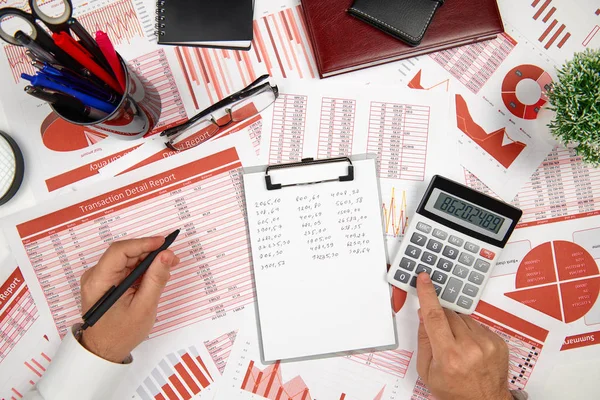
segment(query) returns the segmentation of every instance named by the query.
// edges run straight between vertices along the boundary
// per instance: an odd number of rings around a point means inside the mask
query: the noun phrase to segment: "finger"
[[[146,238],[134,239],[115,242],[109,246],[94,269],[94,275],[99,276],[96,274],[105,275],[112,275],[116,273],[122,273],[126,267],[129,259],[133,258],[138,259],[140,255],[150,252],[159,248],[164,242],[164,238],[158,237],[150,237]]]
[[[458,339],[469,336],[471,336],[471,331],[459,314],[453,311],[445,309],[444,311],[449,324],[454,336]]]
[[[468,315],[460,315],[461,318],[469,329],[473,332],[478,333],[480,333],[485,330],[479,323],[474,320]]]
[[[418,275],[417,284],[417,291],[420,304],[424,327],[428,335],[434,356],[439,355],[442,350],[453,343],[454,337],[445,313],[439,302],[438,298],[428,273],[422,273]]]
[[[423,323],[420,323],[418,329],[418,340],[417,363],[417,371],[421,377],[426,380],[429,375],[429,370],[433,357],[433,355],[430,340]]]
[[[128,258],[126,265],[127,268],[132,269],[135,267],[149,255],[149,253],[144,253],[137,257],[134,257]]]
[[[159,253],[143,276],[139,287],[135,295],[133,302],[135,306],[142,306],[145,310],[156,311],[160,297],[170,277],[170,270],[178,260],[172,251],[166,250]]]

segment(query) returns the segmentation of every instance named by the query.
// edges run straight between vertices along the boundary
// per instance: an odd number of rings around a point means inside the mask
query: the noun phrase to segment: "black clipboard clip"
[[[354,181],[354,167],[350,158],[348,157],[339,157],[337,158],[315,160],[312,158],[305,158],[298,162],[268,166],[265,172],[265,179],[267,190],[277,190],[286,187],[305,185],[322,183],[339,181],[340,182]],[[349,163],[347,175],[341,176],[331,179],[310,182],[289,184],[273,183],[269,174],[270,171],[282,169],[301,167],[312,165],[317,165],[333,163],[337,163],[340,162],[345,162]]]

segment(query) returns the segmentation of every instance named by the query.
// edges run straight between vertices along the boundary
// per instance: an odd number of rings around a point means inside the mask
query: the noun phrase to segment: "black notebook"
[[[157,5],[157,35],[159,44],[188,46],[209,47],[232,49],[249,49],[253,38],[253,0],[158,0]]]

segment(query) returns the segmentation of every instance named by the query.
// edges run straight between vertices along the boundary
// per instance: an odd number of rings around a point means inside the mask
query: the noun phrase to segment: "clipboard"
[[[385,279],[387,271],[386,252],[375,155],[361,155],[320,160],[306,159],[294,163],[248,168],[244,170],[244,185],[256,288],[257,305],[262,361],[266,363],[282,360],[295,360],[363,350],[395,348],[397,344],[389,287]]]

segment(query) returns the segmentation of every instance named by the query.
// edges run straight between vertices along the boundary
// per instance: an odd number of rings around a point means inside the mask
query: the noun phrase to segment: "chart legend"
[[[503,166],[508,169],[525,148],[527,144],[511,139],[506,132],[505,128],[489,133],[476,123],[472,117],[466,102],[462,96],[458,94],[456,96],[456,104],[457,124],[458,128]]]

